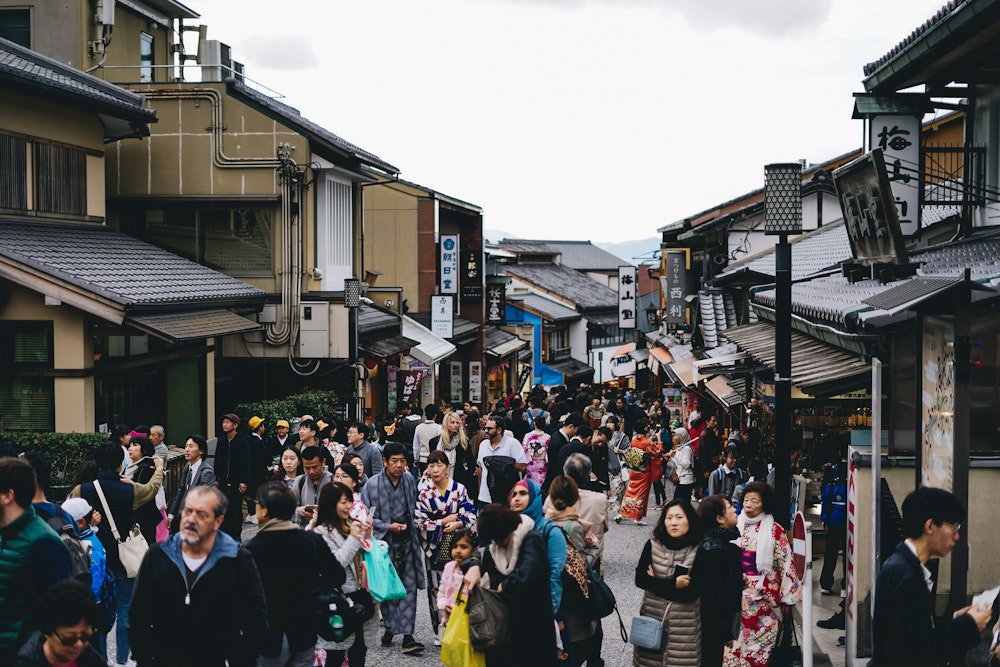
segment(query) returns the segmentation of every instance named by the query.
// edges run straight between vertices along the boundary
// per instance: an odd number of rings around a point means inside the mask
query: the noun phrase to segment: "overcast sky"
[[[421,0],[239,0],[185,0],[208,27],[208,37],[231,44],[234,59],[245,63],[247,76],[276,90],[306,117],[399,167],[402,178],[484,207],[486,227],[522,237],[622,241],[653,236],[656,229],[762,186],[765,163],[803,159],[817,163],[860,147],[862,124],[851,118],[853,92],[862,92],[863,65],[880,57],[941,8],[945,0]]]

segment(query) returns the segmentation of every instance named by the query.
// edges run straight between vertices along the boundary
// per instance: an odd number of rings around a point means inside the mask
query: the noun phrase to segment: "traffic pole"
[[[800,579],[803,591],[802,620],[802,645],[803,667],[813,667],[813,643],[812,600],[813,596],[812,575],[812,550],[811,525],[801,511],[796,513],[793,524],[793,566]]]

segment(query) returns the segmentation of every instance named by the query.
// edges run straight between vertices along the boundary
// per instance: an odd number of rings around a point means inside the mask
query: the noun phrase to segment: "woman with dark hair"
[[[450,544],[456,530],[473,527],[475,520],[475,508],[464,485],[448,477],[449,459],[446,451],[438,449],[429,453],[426,466],[426,479],[430,482],[422,485],[418,491],[414,516],[419,531],[427,579],[427,592],[432,626],[436,636],[434,645],[440,645],[441,635],[440,616],[437,605],[437,595],[443,569],[450,559]],[[444,549],[442,557],[438,558],[440,549]]]
[[[532,430],[525,434],[522,443],[528,462],[526,475],[542,485],[546,477],[548,464],[548,447],[551,436],[544,430],[547,424],[546,418],[540,415],[534,418]]]
[[[55,667],[69,665],[80,667],[99,667],[107,664],[92,644],[96,637],[96,628],[103,624],[102,613],[86,585],[73,579],[66,579],[54,585],[42,593],[38,601],[36,620],[39,629],[20,649],[12,667]]]
[[[636,435],[632,438],[630,447],[625,454],[625,463],[629,470],[628,485],[622,502],[620,514],[623,518],[632,519],[635,525],[645,525],[643,520],[646,515],[651,486],[654,481],[653,473],[661,470],[660,465],[654,465],[654,460],[659,461],[662,457],[662,446],[658,441],[658,436],[653,441],[645,436],[647,424],[645,418],[638,418],[635,423]]]
[[[361,556],[362,542],[371,538],[372,525],[351,518],[350,512],[354,502],[352,489],[338,482],[332,482],[322,489],[317,503],[315,532],[323,538],[330,550],[344,569],[347,577],[341,591],[347,594],[366,587]],[[364,640],[364,627],[359,627],[355,635],[340,643],[329,641],[319,638],[316,647],[327,651],[325,666],[330,667],[341,667],[346,653],[351,667],[364,667],[367,650]]]
[[[120,446],[123,454],[122,467],[123,471],[129,463],[128,450],[128,446],[134,431],[128,426],[123,424],[115,424],[109,432],[109,442]]]
[[[466,435],[465,444],[460,443],[455,453],[454,471],[453,476],[455,481],[464,485],[467,489],[471,488],[478,490],[478,481],[475,474],[476,470],[476,463],[480,444],[486,435],[480,422],[480,414],[478,410],[472,409],[466,413],[464,427]]]
[[[699,667],[701,650],[701,619],[699,599],[702,586],[715,574],[699,569],[697,559],[701,537],[701,526],[696,513],[688,502],[683,500],[671,500],[664,508],[654,528],[652,537],[644,547],[635,571],[635,585],[645,591],[639,615],[662,621],[665,639],[661,650],[648,650],[635,647],[633,662],[634,667]]]
[[[735,628],[739,618],[743,578],[741,563],[741,550],[732,542],[740,536],[737,527],[737,514],[732,504],[724,495],[713,495],[702,500],[697,510],[703,532],[703,537],[697,557],[696,571],[711,573],[701,584],[700,602],[702,625],[701,659],[703,667],[720,667],[722,663],[725,645],[736,639]]]
[[[364,459],[358,452],[349,452],[344,455],[340,465],[346,464],[350,465],[355,469],[358,474],[354,490],[357,495],[367,482],[369,478],[364,471]]]
[[[773,519],[774,491],[764,481],[753,481],[746,484],[742,500],[742,512],[737,521],[744,585],[742,593],[740,633],[735,647],[726,650],[724,663],[728,665],[748,665],[752,667],[765,667],[777,643],[780,624],[785,613],[789,614],[801,595],[801,585],[794,571],[792,554],[784,529]]]
[[[466,582],[470,587],[480,583],[480,575],[489,575],[489,588],[499,591],[511,612],[509,617],[511,642],[486,653],[486,667],[552,667],[557,661],[552,603],[549,588],[550,569],[546,554],[545,537],[536,530],[534,521],[526,514],[520,513],[496,503],[485,505],[480,513],[477,526],[480,541],[487,545],[482,555],[481,566],[467,567]]]
[[[131,438],[127,447],[129,462],[122,474],[136,483],[147,484],[155,473],[154,452],[154,446],[148,437],[139,435]],[[135,509],[135,516],[141,532],[148,544],[152,545],[156,543],[156,526],[165,519],[165,513],[161,513],[160,506],[165,510],[166,504],[164,492],[161,486],[154,498]]]
[[[286,446],[279,455],[277,464],[274,465],[274,478],[285,482],[291,488],[297,476],[302,474],[302,469],[301,456],[299,450],[292,446]]]

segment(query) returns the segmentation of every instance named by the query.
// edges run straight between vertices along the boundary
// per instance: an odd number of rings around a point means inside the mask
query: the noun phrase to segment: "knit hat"
[[[78,497],[70,498],[64,501],[61,506],[64,511],[72,517],[74,521],[77,521],[85,516],[93,510],[92,506],[84,498]]]

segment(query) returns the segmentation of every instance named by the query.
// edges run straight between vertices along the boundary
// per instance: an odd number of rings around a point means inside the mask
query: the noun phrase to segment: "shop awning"
[[[726,378],[720,376],[716,376],[707,381],[705,385],[708,391],[723,405],[730,407],[739,404],[743,402],[743,396],[735,389],[730,385]]]
[[[528,342],[522,340],[512,333],[505,331],[494,326],[487,326],[485,334],[485,345],[487,354],[500,358],[505,357],[528,346]]]
[[[620,346],[613,352],[610,358],[611,359],[628,356],[630,352],[634,351],[636,346],[634,342],[630,342]]]
[[[647,362],[650,356],[650,352],[648,348],[636,348],[629,352],[630,357],[637,362]]]
[[[692,379],[693,377],[693,365],[696,359],[693,355],[669,364],[666,367],[675,380],[687,386],[693,385]]]
[[[171,343],[175,343],[248,332],[262,329],[260,324],[227,310],[217,309],[205,311],[198,311],[126,316],[126,324]]]
[[[793,330],[791,338],[792,383],[802,391],[813,396],[828,396],[870,386],[871,378],[871,366],[859,356],[801,333]],[[758,322],[728,329],[721,334],[753,357],[773,370],[775,358],[775,328],[770,322]]]
[[[417,345],[410,348],[409,355],[427,365],[432,366],[454,353],[457,348],[450,342],[436,335],[427,328],[404,314],[402,318],[402,333],[406,337],[417,341]]]
[[[649,348],[649,354],[661,364],[667,364],[672,363],[673,359],[668,351],[664,348],[658,346]]]
[[[369,356],[380,358],[387,358],[401,353],[407,350],[411,350],[418,345],[418,341],[402,335],[393,335],[390,336],[360,341],[358,345],[360,351]]]
[[[585,378],[592,378],[595,371],[591,366],[583,362],[573,359],[547,364],[548,367],[562,374],[565,382],[572,380],[582,380]]]

